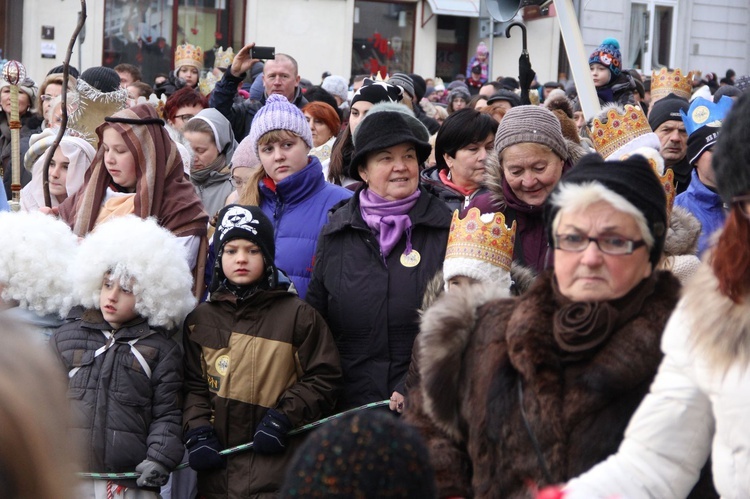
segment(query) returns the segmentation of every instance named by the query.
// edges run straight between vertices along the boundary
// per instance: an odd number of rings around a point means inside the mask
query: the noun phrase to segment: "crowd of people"
[[[30,77],[19,83],[20,164],[12,160],[10,84],[0,83],[0,146],[5,193],[0,192],[0,230],[5,241],[0,266],[0,331],[7,382],[18,356],[29,355],[25,370],[39,387],[24,395],[0,382],[8,406],[0,412],[0,487],[15,497],[61,498],[440,497],[743,497],[750,493],[750,433],[741,426],[750,379],[750,152],[750,79],[663,68],[648,76],[624,67],[618,41],[607,37],[588,58],[601,113],[585,117],[574,85],[503,77],[491,80],[484,43],[452,83],[415,74],[324,76],[319,86],[302,79],[294,56],[280,53],[266,62],[252,58],[252,43],[238,51],[218,49],[207,72],[202,48],[187,44],[176,47],[174,71],[145,84],[137,66],[54,68],[37,84]],[[14,198],[14,170],[20,170],[20,204]],[[57,143],[63,103],[69,121]],[[42,453],[46,441],[59,452]]]

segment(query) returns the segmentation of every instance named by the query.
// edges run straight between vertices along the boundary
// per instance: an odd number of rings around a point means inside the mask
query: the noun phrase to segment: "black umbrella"
[[[509,39],[511,27],[518,26],[522,29],[522,53],[519,59],[519,81],[521,92],[521,103],[524,105],[532,104],[529,97],[529,92],[531,84],[535,78],[536,74],[532,68],[527,47],[527,30],[525,25],[520,22],[513,22],[506,28],[505,35]]]

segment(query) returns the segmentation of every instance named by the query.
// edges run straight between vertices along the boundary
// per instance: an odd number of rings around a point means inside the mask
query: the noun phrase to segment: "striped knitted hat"
[[[306,119],[300,109],[290,103],[283,95],[273,94],[267,98],[265,105],[257,112],[253,119],[249,136],[251,139],[256,157],[258,154],[258,142],[261,137],[267,133],[276,130],[286,130],[298,135],[311,149],[313,146],[311,131]]]

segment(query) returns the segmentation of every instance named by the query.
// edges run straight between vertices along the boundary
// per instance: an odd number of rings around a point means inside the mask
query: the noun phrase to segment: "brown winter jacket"
[[[185,431],[212,424],[220,441],[227,448],[252,441],[255,429],[269,408],[273,408],[287,416],[294,428],[329,415],[340,392],[341,371],[338,353],[327,325],[316,311],[288,290],[289,281],[284,286],[268,291],[259,291],[240,301],[222,287],[211,296],[212,301],[201,304],[185,320],[185,384],[184,425]],[[303,439],[303,435],[289,438],[285,453],[274,455],[261,455],[248,451],[231,455],[228,459],[226,469],[198,473],[198,495],[208,498],[230,498],[275,497],[282,483],[286,467]]]
[[[556,308],[551,283],[551,272],[539,277],[528,292],[517,298],[497,300],[486,291],[444,296],[425,315],[416,347],[421,378],[416,397],[410,396],[406,408],[406,418],[421,430],[427,441],[442,496],[455,495],[492,498],[532,498],[527,484],[547,484],[519,407],[519,380],[523,388],[523,407],[553,481],[563,482],[587,470],[617,450],[629,419],[647,392],[661,360],[660,341],[664,327],[678,299],[679,283],[669,272],[657,272],[655,290],[636,317],[614,332],[603,346],[587,360],[564,364],[552,334],[552,319]]]

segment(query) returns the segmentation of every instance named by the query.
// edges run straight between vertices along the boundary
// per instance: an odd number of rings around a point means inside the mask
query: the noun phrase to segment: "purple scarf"
[[[363,189],[359,194],[361,216],[367,225],[378,237],[382,255],[385,260],[399,241],[405,232],[407,237],[405,254],[409,254],[412,250],[411,241],[411,229],[412,223],[408,213],[416,204],[420,194],[418,189],[411,195],[403,199],[392,201],[387,200],[374,193],[369,189]]]

